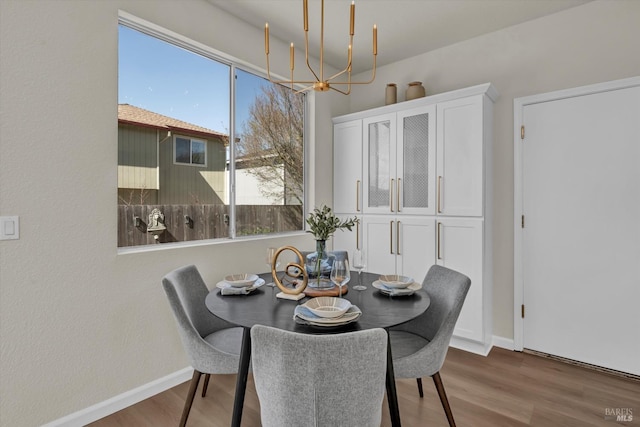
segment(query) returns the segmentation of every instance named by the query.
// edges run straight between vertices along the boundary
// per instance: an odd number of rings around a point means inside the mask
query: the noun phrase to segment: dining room
[[[484,221],[480,239],[481,267],[470,276],[483,287],[469,294],[479,309],[465,312],[440,372],[458,425],[552,426],[635,425],[640,407],[640,383],[636,376],[518,349],[520,303],[516,304],[517,235],[521,222],[514,220],[517,165],[514,144],[514,99],[640,76],[640,2],[629,0],[560,0],[556,2],[512,1],[355,2],[358,44],[353,47],[354,82],[368,82],[372,72],[371,25],[377,23],[377,66],[373,82],[352,87],[349,96],[335,91],[307,91],[305,100],[304,193],[296,230],[228,235],[179,242],[180,236],[198,236],[199,212],[127,213],[127,230],[121,231],[117,213],[129,207],[117,201],[130,196],[120,189],[120,152],[123,130],[151,134],[159,148],[151,157],[177,170],[175,152],[163,153],[163,141],[189,142],[192,153],[201,141],[209,154],[222,153],[215,161],[191,156],[189,163],[207,162],[196,179],[218,189],[233,161],[224,158],[230,130],[212,131],[178,122],[169,113],[123,118],[118,110],[119,36],[123,23],[159,39],[177,41],[204,58],[233,58],[232,67],[245,68],[266,79],[264,22],[270,20],[270,72],[290,78],[290,37],[302,37],[302,0],[263,2],[267,11],[253,7],[257,2],[198,0],[179,1],[1,0],[0,9],[0,289],[0,426],[71,426],[178,425],[193,372],[161,282],[167,273],[194,264],[211,292],[222,293],[215,285],[233,273],[269,274],[266,249],[292,247],[310,254],[318,248],[305,220],[319,207],[340,204],[334,185],[336,170],[350,170],[354,157],[334,157],[335,126],[401,111],[409,102],[435,117],[433,133],[440,113],[463,98],[476,97],[483,109],[480,124],[490,123],[492,151],[479,154],[483,162],[481,213],[466,214],[464,225]],[[433,262],[406,264],[419,284],[438,259],[437,233],[462,229],[436,225],[438,174],[427,177],[434,186],[433,213],[372,212],[362,222],[373,236],[396,238],[399,227],[409,227],[403,235],[424,241],[423,224],[413,218],[434,218],[429,249]],[[424,398],[419,397],[415,379],[398,378],[396,398],[403,426],[449,425],[435,386],[425,377]],[[231,425],[235,398],[236,375],[212,375],[206,397],[195,396],[188,425]],[[349,54],[349,1],[342,12],[326,15],[327,27],[344,35],[337,59],[324,73],[339,72]],[[241,425],[260,426],[260,404],[253,375],[248,374]],[[353,263],[355,242],[365,230],[355,228],[337,232],[327,243],[327,250],[347,250]],[[383,258],[371,258],[379,244],[371,237],[363,274],[392,275]],[[241,202],[236,210],[211,213],[211,222],[225,231],[244,215]],[[249,299],[261,294],[292,311],[299,302],[275,298],[276,288],[263,286],[253,295],[224,297]],[[374,303],[383,297],[379,289],[353,290],[358,273],[353,270],[346,298],[367,295]],[[214,202],[184,193],[184,198],[229,205],[234,187],[228,185]],[[423,83],[427,96],[405,101],[410,82]],[[295,44],[296,72],[304,67],[304,41]],[[122,236],[141,236],[148,244],[120,247]],[[236,161],[238,188],[251,188],[243,167]],[[381,426],[392,426],[392,410],[384,397]],[[162,178],[155,166],[139,168],[159,184]],[[178,222],[183,232],[166,241],[167,227]],[[397,84],[396,103],[385,100],[390,83]],[[631,263],[630,283],[640,284],[636,263]],[[283,28],[277,16],[287,17],[291,8],[291,28]],[[378,198],[381,210],[400,196]],[[142,199],[150,188],[142,185],[132,195]],[[344,217],[365,215],[354,210],[335,211]],[[442,15],[422,15],[426,6],[435,7]],[[620,347],[607,346],[609,353],[626,352],[621,340]],[[348,187],[363,201],[364,192],[354,185]],[[463,22],[447,20],[447,13],[467,19]],[[170,68],[167,62],[149,62],[157,68]],[[282,260],[279,271],[295,259]],[[637,237],[637,224],[627,233]],[[163,206],[159,194],[152,205]],[[143,87],[149,95],[159,88]],[[637,337],[625,337],[636,346]],[[245,16],[243,6],[254,11]]]

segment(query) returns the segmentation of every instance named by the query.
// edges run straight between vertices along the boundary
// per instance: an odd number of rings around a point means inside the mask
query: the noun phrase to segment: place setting
[[[220,291],[221,295],[225,296],[232,295],[248,295],[265,284],[265,280],[261,278],[256,274],[244,273],[237,274],[226,275],[223,280],[217,283],[216,286]]]
[[[374,281],[371,285],[384,295],[391,296],[410,296],[422,288],[422,284],[414,281],[414,279],[408,276],[397,275],[381,275],[378,280]]]
[[[317,327],[339,327],[357,321],[363,312],[355,305],[343,298],[333,297],[317,297],[309,300],[302,304],[295,306],[293,319],[296,323],[306,325]]]

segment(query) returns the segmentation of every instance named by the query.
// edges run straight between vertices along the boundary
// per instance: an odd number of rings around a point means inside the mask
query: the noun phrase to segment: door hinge
[[[523,303],[521,306],[521,317],[524,318],[525,316],[525,306]]]
[[[521,139],[524,140],[525,136],[525,128],[523,124],[521,127]]]
[[[521,228],[524,228],[525,226],[525,217],[523,214],[521,217]]]

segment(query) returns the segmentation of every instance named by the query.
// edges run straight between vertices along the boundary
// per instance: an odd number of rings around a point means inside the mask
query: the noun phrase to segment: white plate
[[[422,288],[422,284],[415,282],[411,284],[405,288],[397,289],[399,288],[393,289],[389,288],[384,285],[378,279],[372,283],[373,287],[377,289],[382,293],[386,295],[397,296],[405,296],[412,295],[416,291]]]
[[[412,277],[400,275],[381,275],[378,280],[388,288],[400,289],[404,289],[411,285],[414,281]]]
[[[316,316],[303,305],[297,305],[294,311],[294,317],[297,317],[309,324],[316,326],[338,326],[350,323],[358,319],[362,313],[360,309],[356,306],[352,305],[343,316],[336,318],[324,318]]]
[[[351,306],[351,302],[343,298],[329,297],[315,297],[302,304],[304,306],[317,316],[323,318],[337,318],[343,316]]]
[[[224,280],[217,283],[216,286],[217,288],[222,289],[229,288],[233,288],[238,290],[238,294],[241,294],[241,291],[246,291],[246,293],[248,293],[252,292],[262,286],[266,283],[264,279],[260,278],[258,278],[251,286],[242,288],[235,287],[231,285],[225,281]]]
[[[224,281],[231,286],[240,288],[249,287],[253,286],[259,278],[256,274],[241,273],[239,274],[235,274],[229,275],[224,277]]]

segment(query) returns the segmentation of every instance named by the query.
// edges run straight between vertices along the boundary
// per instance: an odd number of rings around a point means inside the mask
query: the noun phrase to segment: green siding
[[[226,161],[224,144],[217,140],[207,140],[207,167],[177,164],[173,163],[173,150],[174,138],[168,138],[160,144],[160,181],[159,204],[223,204],[226,188],[225,167]],[[195,137],[201,140],[203,138]]]
[[[120,124],[118,134],[118,188],[141,189],[155,190],[159,189],[157,169],[157,161],[158,157],[157,148],[157,130],[131,126]]]

